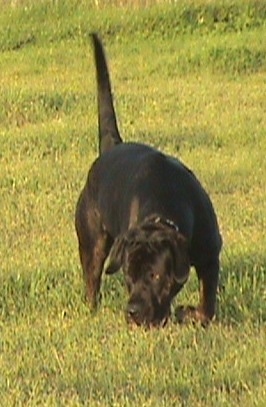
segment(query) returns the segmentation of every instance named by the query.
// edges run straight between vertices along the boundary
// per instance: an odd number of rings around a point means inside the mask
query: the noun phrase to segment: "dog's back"
[[[205,257],[208,250],[218,255],[221,247],[221,241],[216,216],[210,198],[193,172],[186,167],[182,162],[175,158],[168,156],[149,146],[138,143],[122,143],[98,158],[93,165],[90,174],[90,180],[88,187],[90,195],[95,197],[95,204],[101,214],[102,221],[105,225],[110,235],[114,238],[119,234],[125,232],[131,225],[132,209],[135,204],[135,223],[141,222],[147,217],[153,214],[157,214],[172,221],[178,225],[179,229],[189,242],[192,263],[203,252]],[[97,186],[97,192],[94,196],[95,182]],[[204,230],[204,241],[202,237],[201,230]]]

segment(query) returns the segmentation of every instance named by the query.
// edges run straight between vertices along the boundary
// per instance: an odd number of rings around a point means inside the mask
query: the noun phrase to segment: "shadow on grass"
[[[256,253],[236,254],[232,253],[225,253],[222,263],[220,278],[220,283],[218,293],[218,300],[217,313],[215,322],[225,325],[236,326],[248,322],[253,325],[260,326],[266,322],[266,290],[265,286],[266,270],[266,259],[264,255]],[[181,293],[177,296],[175,300],[171,319],[174,324],[179,324],[180,307],[185,307],[190,306],[194,307],[198,305],[199,297],[199,289],[195,271],[192,268],[189,280]]]
[[[265,255],[251,252],[242,254],[230,252],[232,253],[225,253],[221,273],[221,287],[219,295],[219,321],[232,324],[240,324],[248,320],[253,324],[260,325],[266,321],[266,291],[265,287],[266,265],[266,259]]]
[[[23,272],[19,273],[12,273],[8,276],[2,276],[0,282],[0,314],[4,320],[12,319],[30,315],[35,312],[40,314],[47,313],[51,313],[59,311],[66,312],[67,309],[73,309],[78,310],[82,305],[81,291],[82,285],[75,276],[74,271],[66,270],[52,270],[48,271],[40,269],[32,273]]]
[[[88,308],[84,300],[83,281],[77,270],[73,271],[65,270],[55,270],[48,273],[43,270],[38,270],[34,273],[11,274],[1,278],[0,293],[0,313],[3,319],[7,320],[35,312],[56,312],[60,310],[73,310],[83,313],[82,309]],[[266,291],[265,287],[266,265],[265,255],[251,252],[243,255],[231,252],[225,253],[222,263],[220,288],[218,296],[218,308],[217,321],[223,324],[237,325],[247,321],[255,325],[260,325],[266,322]],[[100,306],[115,312],[124,308],[127,300],[127,293],[122,272],[114,277],[104,276],[101,289],[102,298]],[[191,270],[191,278],[183,291],[175,299],[174,306],[186,305],[197,305],[198,297],[198,285],[194,270]],[[178,323],[174,310],[171,319],[173,323]]]

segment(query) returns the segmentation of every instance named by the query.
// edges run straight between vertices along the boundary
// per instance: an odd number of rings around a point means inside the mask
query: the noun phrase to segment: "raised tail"
[[[97,34],[93,33],[91,35],[94,49],[94,53],[96,68],[97,85],[98,105],[98,118],[99,140],[99,150],[101,154],[122,142],[119,132],[113,102],[111,86],[107,64],[103,46]]]

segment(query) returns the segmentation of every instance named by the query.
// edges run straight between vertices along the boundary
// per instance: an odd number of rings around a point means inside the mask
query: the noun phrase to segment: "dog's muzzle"
[[[162,310],[157,310],[149,309],[140,301],[129,301],[126,310],[126,320],[129,324],[133,323],[139,326],[142,325],[147,327],[158,326],[165,326],[168,320],[170,313],[170,308],[166,308]]]

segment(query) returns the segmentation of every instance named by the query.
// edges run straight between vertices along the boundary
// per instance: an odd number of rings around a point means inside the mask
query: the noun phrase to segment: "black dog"
[[[190,266],[195,267],[200,283],[200,302],[198,307],[180,308],[179,314],[180,320],[190,318],[198,320],[205,324],[211,320],[215,314],[219,267],[219,258],[222,242],[215,213],[209,197],[193,173],[177,159],[167,156],[153,148],[139,143],[123,143],[119,133],[113,103],[108,69],[102,45],[96,34],[92,34],[97,74],[98,98],[99,146],[100,155],[93,164],[89,172],[88,179],[78,201],[76,212],[76,227],[79,243],[79,251],[85,279],[87,298],[93,307],[97,304],[103,268],[107,274],[112,274],[122,268],[129,293],[129,300],[126,311],[127,319],[139,325],[163,325],[169,316],[171,303],[188,278]],[[109,258],[103,266],[109,253]]]

